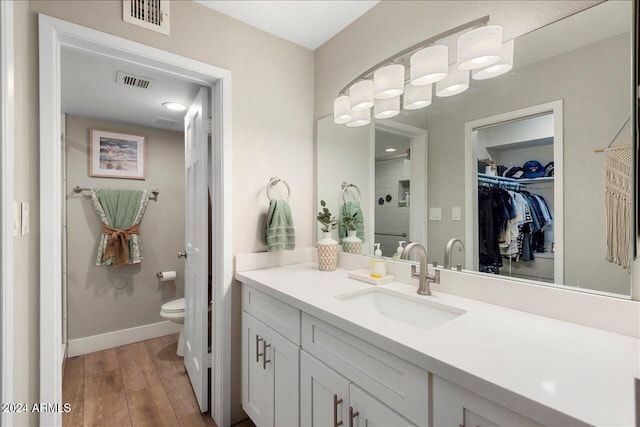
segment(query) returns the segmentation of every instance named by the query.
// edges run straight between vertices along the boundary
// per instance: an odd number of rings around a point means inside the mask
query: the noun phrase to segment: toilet
[[[185,304],[185,298],[180,298],[168,302],[162,305],[160,315],[163,319],[183,325],[184,324]],[[183,357],[184,355],[184,327],[182,325],[180,331],[176,355]],[[207,310],[211,311],[211,302]]]

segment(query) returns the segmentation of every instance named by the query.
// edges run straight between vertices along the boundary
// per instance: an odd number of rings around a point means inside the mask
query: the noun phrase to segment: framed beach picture
[[[96,129],[90,129],[90,176],[95,177],[121,178],[145,180],[145,136],[143,135]]]

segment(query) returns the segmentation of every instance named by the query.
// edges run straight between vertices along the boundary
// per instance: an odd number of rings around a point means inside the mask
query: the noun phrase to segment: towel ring
[[[342,186],[342,196],[343,202],[345,202],[346,204],[345,194],[348,188],[354,188],[357,192],[357,201],[360,202],[361,200],[361,193],[359,188],[354,184],[343,182],[341,186]]]
[[[268,184],[267,189],[267,195],[269,200],[272,200],[270,193],[271,188],[279,183],[281,183],[285,185],[287,189],[287,195],[286,200],[289,201],[290,199],[291,191],[289,186],[287,182],[277,177],[271,177]]]

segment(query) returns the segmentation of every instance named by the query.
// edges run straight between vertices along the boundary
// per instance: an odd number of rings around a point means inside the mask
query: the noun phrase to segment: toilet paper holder
[[[175,280],[177,276],[176,272],[174,271],[164,271],[156,273],[156,277],[161,281],[168,281]]]

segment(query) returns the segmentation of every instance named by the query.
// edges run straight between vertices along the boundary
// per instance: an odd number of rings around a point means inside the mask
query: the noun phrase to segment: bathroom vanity
[[[375,286],[347,278],[347,270],[319,272],[315,263],[300,263],[238,272],[235,277],[242,283],[242,407],[257,425],[330,425],[439,426],[634,425],[633,380],[638,374],[638,338],[557,320],[436,291],[429,297],[418,296],[413,284],[393,282],[387,285]]]

